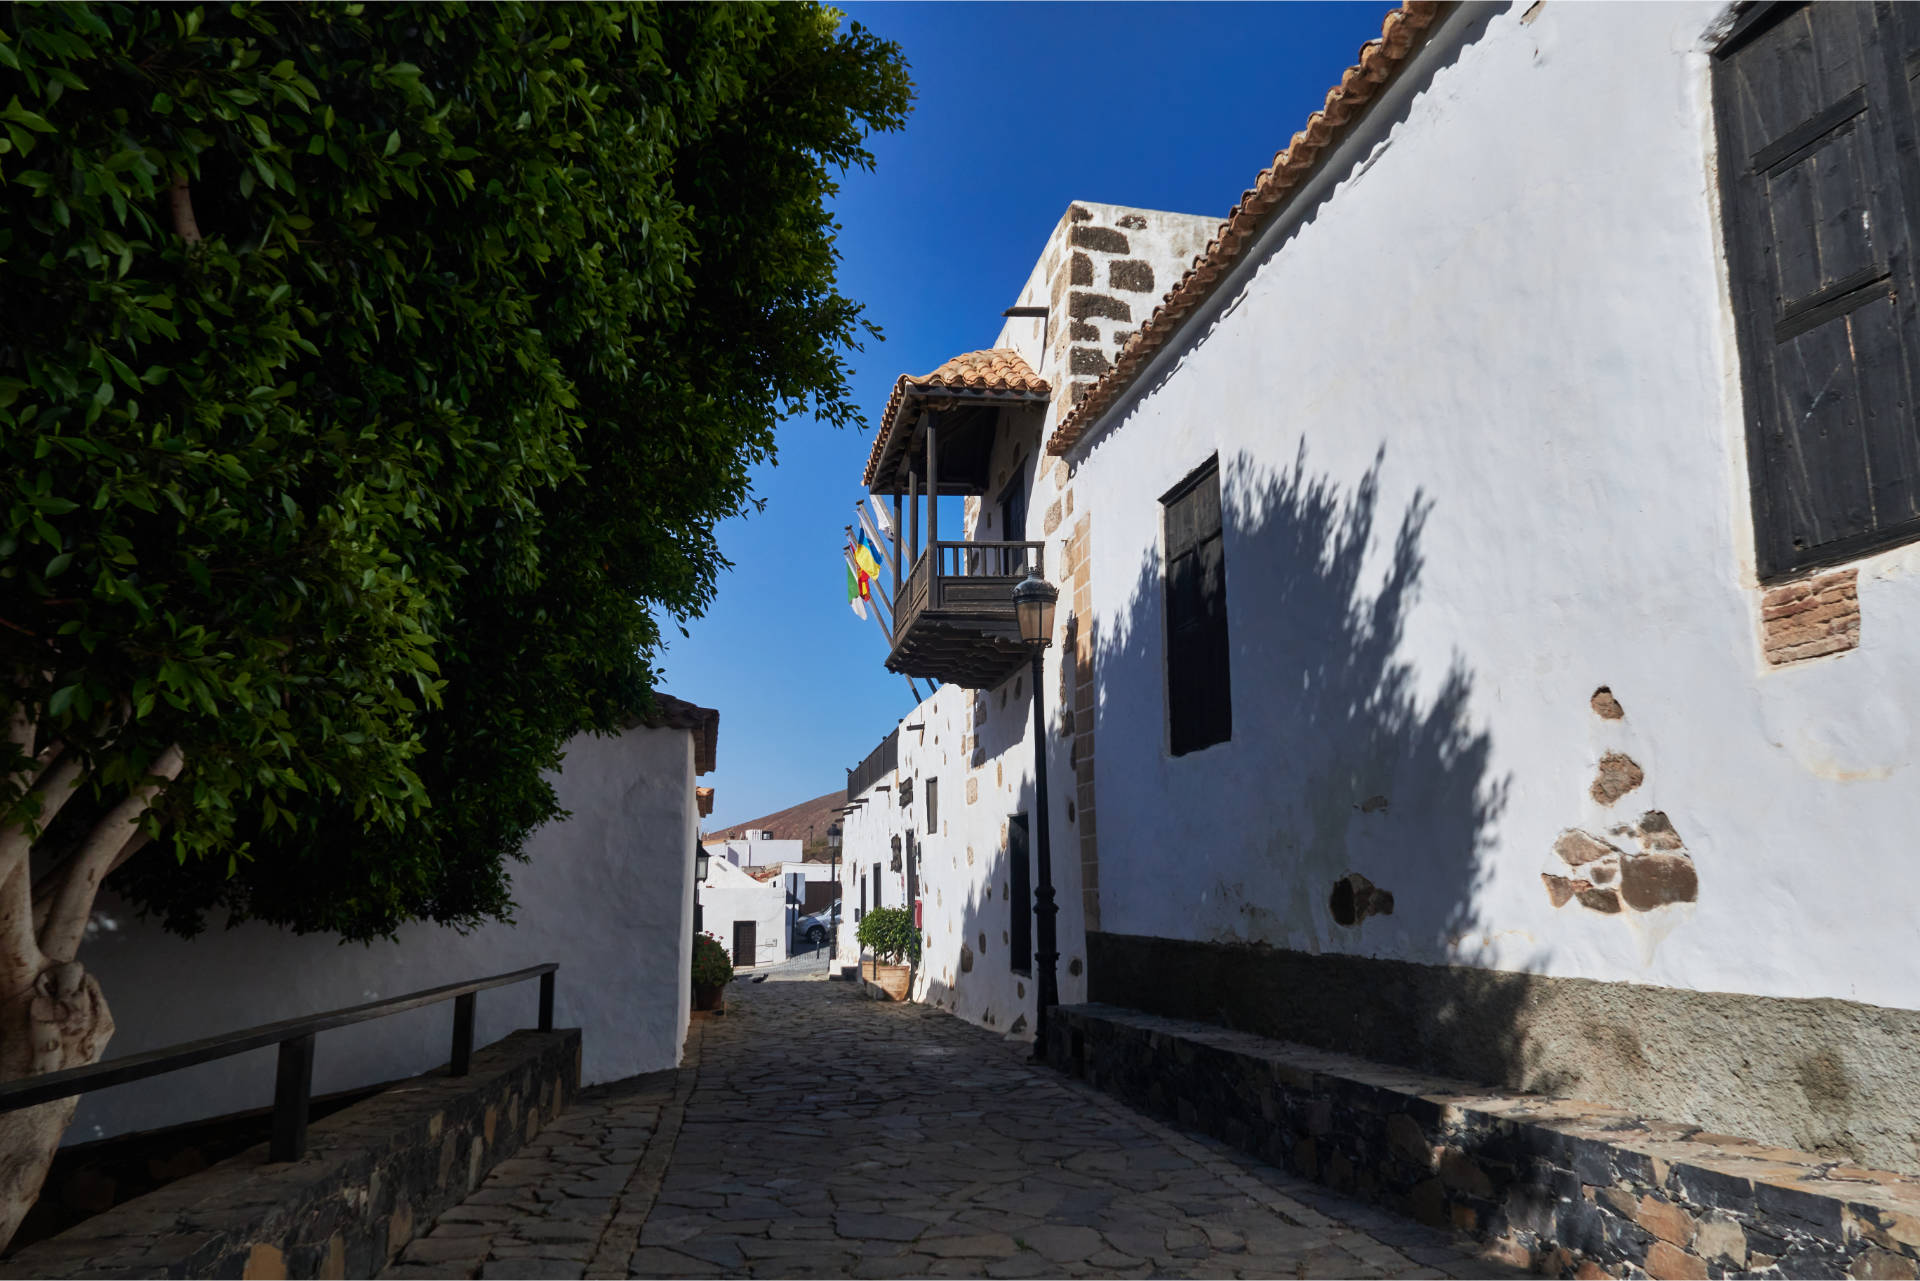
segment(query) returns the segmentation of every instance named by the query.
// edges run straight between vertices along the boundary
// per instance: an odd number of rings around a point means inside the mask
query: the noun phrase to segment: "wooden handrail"
[[[271,1160],[292,1161],[304,1154],[315,1037],[319,1032],[381,1018],[449,1000],[456,1001],[449,1076],[465,1076],[471,1058],[476,992],[539,977],[539,1030],[552,1031],[556,963],[548,962],[505,974],[427,989],[406,995],[272,1023],[162,1049],[0,1084],[0,1114],[163,1074],[275,1044],[279,1044]]]

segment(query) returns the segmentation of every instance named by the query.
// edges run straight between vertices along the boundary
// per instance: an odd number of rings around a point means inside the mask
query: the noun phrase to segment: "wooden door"
[[[755,963],[757,922],[750,920],[734,921],[734,950],[733,963],[736,968],[752,967]]]

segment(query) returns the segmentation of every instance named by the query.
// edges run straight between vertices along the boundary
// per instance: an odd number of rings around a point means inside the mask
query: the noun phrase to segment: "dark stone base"
[[[440,1071],[409,1080],[311,1125],[307,1154],[298,1162],[269,1164],[265,1144],[86,1220],[75,1228],[22,1250],[0,1267],[0,1277],[370,1277],[392,1260],[418,1230],[467,1196],[497,1162],[510,1155],[566,1107],[579,1086],[580,1032],[571,1029],[548,1032],[519,1031],[474,1054],[468,1076],[453,1079]]]
[[[1491,1244],[1493,1257],[1551,1275],[1684,1277],[1763,1276],[1915,1277],[1920,1271],[1920,1179],[1842,1165],[1597,1104],[1496,1091],[1234,1031],[1099,1005],[1060,1007],[1049,1016],[1048,1062],[1143,1110],[1206,1133],[1291,1171],[1428,1223],[1469,1233]]]
[[[1089,1000],[1179,1018],[1192,1019],[1489,1086],[1590,1100],[1869,1167],[1920,1175],[1920,1142],[1912,1119],[1920,1112],[1920,1012],[1831,999],[1789,999],[1680,989],[1237,945],[1093,932],[1088,935]]]

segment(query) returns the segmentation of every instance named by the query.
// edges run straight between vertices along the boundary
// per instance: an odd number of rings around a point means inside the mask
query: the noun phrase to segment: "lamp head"
[[[696,882],[701,883],[706,882],[709,872],[711,856],[703,845],[696,848],[695,862]]]
[[[1028,576],[1013,587],[1012,594],[1021,637],[1027,644],[1044,647],[1051,643],[1058,590],[1033,571],[1029,571]]]

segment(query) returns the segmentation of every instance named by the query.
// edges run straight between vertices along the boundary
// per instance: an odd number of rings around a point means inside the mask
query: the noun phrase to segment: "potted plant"
[[[733,969],[725,947],[715,935],[707,931],[695,936],[691,966],[693,1006],[696,1010],[711,1010],[720,1006],[726,986],[732,981]]]
[[[916,963],[920,955],[920,934],[907,907],[875,908],[868,911],[857,926],[856,937],[859,945],[873,953],[876,959],[863,965],[863,977],[875,983],[894,1001],[905,1000],[909,989],[912,963]]]

